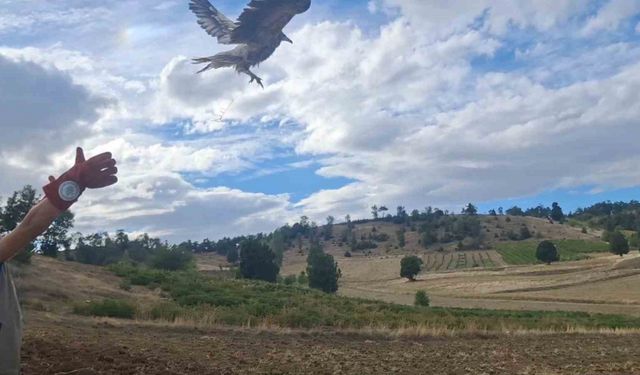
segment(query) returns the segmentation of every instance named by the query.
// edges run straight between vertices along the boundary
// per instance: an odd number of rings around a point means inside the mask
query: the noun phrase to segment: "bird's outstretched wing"
[[[238,26],[218,10],[207,0],[190,0],[189,9],[198,17],[198,24],[210,35],[218,39],[218,42],[222,44],[234,44],[231,37],[231,32]]]
[[[272,36],[278,36],[295,15],[303,13],[309,9],[311,4],[311,0],[252,0],[245,9],[236,22],[237,26],[231,32],[231,40],[236,43],[246,43],[255,42],[263,39],[265,35]]]

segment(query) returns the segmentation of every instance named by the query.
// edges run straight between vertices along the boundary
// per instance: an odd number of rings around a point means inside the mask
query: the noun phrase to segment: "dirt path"
[[[215,329],[199,330],[174,327],[170,328],[100,323],[88,319],[60,318],[30,314],[23,355],[25,375],[46,374],[205,374],[508,374],[640,374],[640,348],[637,344],[640,337],[633,335],[503,335],[402,339],[341,333],[333,331],[313,334],[301,332],[261,332],[237,329]]]

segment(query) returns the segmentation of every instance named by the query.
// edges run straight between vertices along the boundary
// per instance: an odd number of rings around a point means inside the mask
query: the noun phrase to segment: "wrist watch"
[[[60,184],[58,190],[58,194],[61,199],[66,202],[73,202],[77,200],[81,194],[81,190],[79,185],[76,181],[69,180]]]

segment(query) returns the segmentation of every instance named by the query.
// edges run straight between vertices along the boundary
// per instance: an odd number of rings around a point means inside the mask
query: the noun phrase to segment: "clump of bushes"
[[[125,262],[121,262],[110,265],[108,268],[119,277],[123,277],[130,285],[147,286],[159,286],[167,280],[171,274],[169,271],[160,270],[139,266],[133,263]]]
[[[376,249],[378,246],[375,242],[366,240],[355,243],[352,250],[357,251],[367,250],[372,249]]]
[[[190,251],[180,248],[172,248],[162,247],[156,251],[151,260],[151,266],[157,269],[170,271],[185,270],[191,267],[193,263],[193,255]]]
[[[424,290],[420,290],[416,292],[414,304],[415,306],[419,306],[428,307],[430,304],[430,300],[427,294]]]
[[[108,317],[124,319],[133,319],[136,313],[136,309],[135,306],[128,302],[123,300],[110,299],[106,299],[101,301],[93,301],[76,304],[73,308],[73,313],[80,315],[102,317]]]
[[[284,284],[287,285],[292,285],[296,283],[297,282],[297,278],[296,275],[287,275],[283,280]]]

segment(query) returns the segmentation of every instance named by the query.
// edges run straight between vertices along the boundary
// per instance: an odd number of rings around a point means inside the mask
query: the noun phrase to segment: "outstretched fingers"
[[[76,152],[76,158],[75,163],[78,164],[85,162],[85,158],[83,150],[81,147],[77,147]]]

